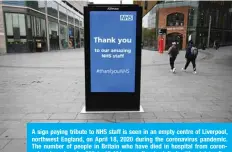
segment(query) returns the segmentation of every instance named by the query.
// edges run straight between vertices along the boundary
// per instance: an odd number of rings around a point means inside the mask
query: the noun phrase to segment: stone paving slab
[[[20,128],[15,128],[7,129],[4,133],[0,135],[0,139],[19,139],[26,138],[26,127],[22,127]]]
[[[91,120],[93,119],[89,119],[88,118],[87,123],[114,123],[117,121],[115,119],[107,120],[97,120],[95,119]]]
[[[13,151],[22,152],[26,152],[26,143],[25,139],[16,139],[12,140],[3,148],[1,152],[15,152]]]
[[[116,119],[116,123],[144,123],[145,122],[144,119],[140,119],[142,118],[138,119]]]
[[[59,123],[85,123],[89,120],[77,120],[73,119],[75,120],[59,120]]]
[[[0,139],[0,150],[2,150],[10,141],[11,140],[5,139]]]
[[[155,114],[152,112],[146,112],[144,113],[129,113],[129,118],[132,119],[137,119],[150,118],[156,118]]]
[[[152,118],[148,118],[150,119],[146,118],[144,119],[145,123],[173,123],[173,120],[169,118],[157,118],[159,119]]]
[[[49,119],[51,116],[51,114],[44,114],[38,113],[40,114],[36,113],[32,113],[34,114],[28,114],[23,117],[23,119],[28,120],[44,119],[45,120]]]
[[[56,119],[54,120],[59,119],[68,119],[66,120],[70,119],[71,119],[71,120],[76,118],[77,117],[77,113],[60,113],[58,114],[57,112],[56,114],[52,114],[49,119],[52,120]]]
[[[104,114],[79,114],[85,102],[84,64],[84,53],[82,49],[64,51],[29,54],[15,54],[0,56],[0,71],[1,75],[0,80],[0,152],[11,152],[16,150],[19,152],[25,152],[26,124],[29,122],[48,123],[121,123],[126,122],[153,123],[163,123],[167,122],[172,123],[207,122],[222,122],[227,123],[232,122],[232,59],[232,47],[223,47],[218,51],[210,49],[202,53],[197,61],[197,68],[198,74],[193,75],[191,64],[186,73],[180,71],[184,64],[184,52],[181,52],[177,59],[176,66],[177,71],[175,75],[169,71],[168,55],[144,50],[142,56],[141,98],[141,105],[143,106],[145,113],[126,113],[120,114],[116,113]],[[207,58],[206,53],[212,54]]]
[[[183,118],[183,116],[179,113],[181,112],[176,112],[172,111],[174,112],[168,111],[170,112],[164,111],[166,112],[154,112],[154,113],[156,117],[161,119],[168,118],[172,119],[173,118]]]
[[[1,114],[0,116],[0,120],[20,120],[27,115],[23,114]]]

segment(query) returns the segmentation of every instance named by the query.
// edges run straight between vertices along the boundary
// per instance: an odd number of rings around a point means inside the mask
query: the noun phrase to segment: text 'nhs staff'
[[[94,51],[95,52],[97,53],[101,53],[101,57],[104,58],[116,58],[114,59],[124,58],[125,56],[125,54],[131,54],[131,49],[120,48],[114,49],[110,48],[112,49],[105,48],[99,49],[95,48]],[[109,38],[94,37],[94,42],[96,43],[115,44],[122,45],[120,44],[124,44],[128,43],[126,44],[132,43],[132,39],[128,38],[119,38],[117,39],[113,37]]]

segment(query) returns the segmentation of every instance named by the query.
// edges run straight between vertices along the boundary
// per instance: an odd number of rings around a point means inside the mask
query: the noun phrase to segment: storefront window
[[[6,23],[7,41],[7,52],[10,53],[23,52],[27,52],[28,50],[27,46],[26,33],[26,29],[25,16],[24,14],[10,13],[6,13],[5,15],[6,19]]]
[[[66,23],[62,24],[61,22],[60,27],[60,39],[61,49],[66,49],[68,47],[67,38],[67,25],[64,24]]]
[[[59,44],[58,29],[58,23],[50,21],[49,22],[49,32],[50,42],[50,46],[51,50],[55,50],[59,49]]]
[[[13,26],[12,18],[12,14],[10,13],[5,13],[6,25],[6,29],[8,37],[9,35],[13,35],[13,28],[12,24]]]
[[[171,13],[173,14],[169,14],[167,17],[167,26],[184,26],[184,14],[180,13]]]
[[[41,29],[40,18],[36,18],[36,36],[41,36],[41,32],[40,34]]]
[[[12,14],[13,16],[13,28],[18,27],[19,27],[19,23],[18,14]]]
[[[25,15],[23,14],[19,14],[19,20],[20,34],[22,36],[26,36],[26,32],[25,19]]]
[[[232,12],[230,12],[228,16],[229,16],[228,27],[228,28],[232,29]]]
[[[34,36],[37,36],[37,28],[36,21],[36,17],[33,17],[34,27]]]
[[[84,30],[82,29],[80,29],[80,37],[81,41],[80,46],[83,47],[84,45]]]
[[[42,37],[46,37],[46,27],[45,20],[43,19],[41,19],[41,35]]]
[[[30,28],[31,28],[31,24],[30,15],[27,15],[27,27]]]
[[[69,25],[69,48],[74,48],[74,27],[71,25]]]
[[[217,13],[216,15],[216,10],[211,10],[212,19],[211,22],[211,26],[215,28],[217,23],[216,17]]]
[[[80,37],[79,28],[77,27],[75,27],[75,48],[79,48],[80,46]]]

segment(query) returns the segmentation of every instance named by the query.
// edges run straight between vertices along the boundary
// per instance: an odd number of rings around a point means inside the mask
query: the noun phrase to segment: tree
[[[143,30],[143,38],[144,46],[153,47],[154,47],[154,41],[158,40],[157,39],[156,34],[156,29],[154,28],[150,29],[146,28],[143,28],[142,32]]]

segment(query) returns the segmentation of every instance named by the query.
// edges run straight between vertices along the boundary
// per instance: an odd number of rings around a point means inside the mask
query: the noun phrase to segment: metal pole
[[[122,0],[120,0],[120,4],[122,4]]]
[[[211,27],[211,23],[212,19],[210,14],[209,24],[208,35],[207,47],[209,48],[210,38]]]

